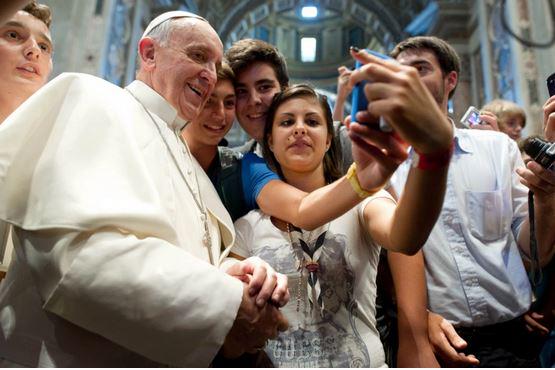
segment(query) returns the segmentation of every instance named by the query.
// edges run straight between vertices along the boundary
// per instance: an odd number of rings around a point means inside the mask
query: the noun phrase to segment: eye
[[[224,101],[224,107],[227,109],[235,109],[235,99],[229,99]]]
[[[49,45],[45,43],[40,43],[39,46],[42,51],[48,54],[52,53],[51,52],[51,48],[50,45]]]
[[[18,40],[22,38],[21,37],[17,31],[12,31],[14,30],[6,32],[6,38],[14,40]]]
[[[314,127],[319,125],[320,123],[319,121],[315,119],[310,118],[306,120],[306,123],[310,126]]]
[[[247,96],[247,89],[243,88],[238,88],[234,90],[237,97],[238,98],[243,98]]]
[[[279,125],[282,126],[288,127],[289,126],[293,125],[294,121],[291,119],[285,119],[281,121],[280,121]]]
[[[207,60],[206,53],[197,50],[195,51],[191,51],[189,55],[191,59],[192,59],[197,62],[201,63],[205,63]]]
[[[264,92],[264,93],[269,91],[269,90],[273,89],[274,86],[270,84],[264,84],[259,87],[259,91]]]

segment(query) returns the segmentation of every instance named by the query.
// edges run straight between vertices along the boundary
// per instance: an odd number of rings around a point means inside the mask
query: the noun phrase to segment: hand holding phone
[[[480,111],[476,108],[472,106],[470,106],[461,119],[460,122],[462,125],[469,128],[475,125],[480,125],[484,123],[480,120]]]
[[[351,120],[354,121],[356,120],[356,113],[367,110],[368,102],[364,93],[364,87],[367,82],[363,81],[356,84],[352,90],[351,105]],[[392,130],[391,126],[380,116],[379,123],[379,127],[381,131],[386,132],[391,132]],[[385,60],[396,60],[386,55],[372,50],[365,49],[366,52],[372,55]],[[363,64],[356,60],[355,69],[360,69]]]

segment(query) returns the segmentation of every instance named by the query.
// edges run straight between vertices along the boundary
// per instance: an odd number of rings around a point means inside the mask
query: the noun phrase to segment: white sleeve
[[[247,216],[244,216],[235,221],[234,225],[236,233],[236,237],[231,252],[239,256],[246,258],[252,256],[253,230],[253,228]]]
[[[182,249],[158,238],[139,238],[116,229],[105,228],[94,232],[69,231],[60,229],[35,231],[18,230],[29,265],[38,278],[37,282],[45,309],[83,328],[157,362],[181,367],[194,366],[207,366],[220,348],[235,319],[241,300],[243,287],[241,282],[221,272],[215,267],[191,255]]]
[[[511,226],[515,240],[518,240],[518,236],[523,223],[528,216],[528,188],[520,182],[520,178],[516,171],[517,167],[525,167],[521,154],[516,143],[512,140],[507,139],[509,142],[509,154],[511,166],[511,188],[512,210],[513,211],[512,216]]]

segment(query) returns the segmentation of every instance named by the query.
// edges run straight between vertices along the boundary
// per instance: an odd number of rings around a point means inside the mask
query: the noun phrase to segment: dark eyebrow
[[[267,84],[267,83],[271,84],[275,84],[275,81],[271,79],[260,79],[262,80],[257,80],[255,83],[255,85]]]
[[[15,27],[29,30],[28,29],[23,23],[15,21],[9,21],[2,25],[2,27]],[[54,47],[53,46],[51,38],[43,32],[40,32],[39,35],[42,39],[48,43],[50,48]]]
[[[432,64],[428,61],[424,59],[419,59],[412,61],[410,64],[411,66],[424,64],[426,65],[430,65]]]

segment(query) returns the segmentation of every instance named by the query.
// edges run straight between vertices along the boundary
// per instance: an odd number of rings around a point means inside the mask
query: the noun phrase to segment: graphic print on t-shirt
[[[283,308],[290,323],[290,328],[276,339],[269,342],[265,350],[276,367],[370,367],[370,356],[367,348],[357,329],[357,305],[353,295],[355,276],[347,258],[346,237],[341,234],[333,234],[330,230],[322,237],[322,232],[316,233],[316,237],[301,244],[302,233],[298,230],[292,232],[293,250],[289,244],[276,246],[265,246],[257,249],[256,253],[259,257],[268,262],[278,271],[287,275],[289,280],[288,284],[291,297],[289,304]],[[311,273],[305,266],[302,276],[297,269],[299,262],[303,260],[303,252],[307,263],[312,264]],[[319,284],[309,284],[309,278]]]

